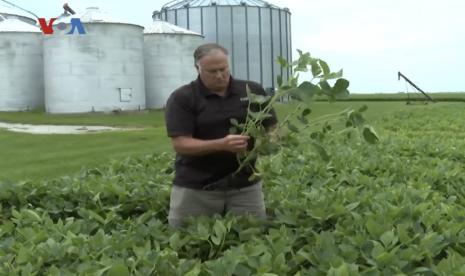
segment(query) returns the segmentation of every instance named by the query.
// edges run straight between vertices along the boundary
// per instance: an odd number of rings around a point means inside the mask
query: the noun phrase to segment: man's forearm
[[[222,143],[221,139],[207,140],[203,140],[195,138],[189,137],[177,137],[173,142],[173,146],[176,152],[180,154],[187,155],[191,155],[198,156],[212,153],[222,151]]]
[[[216,152],[229,152],[236,153],[245,151],[247,148],[247,141],[249,138],[248,136],[240,135],[227,135],[226,137],[217,139],[205,140],[194,138],[190,136],[181,136],[172,138],[172,142],[174,149],[178,154],[199,156]]]

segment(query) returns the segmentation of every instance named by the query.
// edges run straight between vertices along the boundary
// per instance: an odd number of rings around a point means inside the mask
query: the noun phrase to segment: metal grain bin
[[[291,34],[291,15],[288,9],[282,9],[267,2],[259,0],[218,0],[214,1],[206,0],[187,0],[182,1],[172,1],[164,5],[160,12],[155,12],[154,17],[160,13],[162,19],[179,26],[202,34],[207,42],[216,42],[226,47],[230,51],[232,72],[235,77],[259,82],[266,88],[273,88],[277,86],[276,80],[278,75],[282,75],[284,80],[287,80],[290,74],[290,69],[282,69],[276,61],[277,56],[282,56],[288,60],[292,59]]]
[[[21,111],[39,108],[44,106],[44,86],[43,69],[42,46],[42,35],[40,29],[17,19],[12,18],[6,19],[1,17],[3,21],[0,22],[0,111]]]
[[[108,112],[113,111],[139,110],[146,108],[143,52],[143,27],[113,19],[101,12],[98,8],[92,7],[83,12],[72,17],[80,19],[84,27],[86,34],[66,34],[71,31],[71,16],[55,21],[54,34],[45,36],[44,41],[45,103],[47,112],[54,113]],[[65,26],[66,30],[59,30]]]
[[[164,107],[169,96],[175,89],[195,79],[197,75],[194,65],[193,53],[196,48],[203,43],[203,37],[199,34],[176,26],[156,18],[153,24],[145,29],[144,42],[145,77],[146,81],[147,103],[147,108],[155,109]]]
[[[17,8],[13,7],[2,2],[1,4],[0,2],[0,16],[1,14],[0,21],[4,20],[1,18],[15,18],[27,23],[34,25],[36,24],[36,19],[30,14]]]

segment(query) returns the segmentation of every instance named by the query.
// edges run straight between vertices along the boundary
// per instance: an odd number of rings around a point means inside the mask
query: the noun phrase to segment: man
[[[191,216],[222,214],[229,212],[239,215],[248,214],[265,219],[266,215],[261,183],[257,181],[248,181],[253,172],[250,168],[242,169],[239,173],[232,175],[239,167],[235,154],[246,152],[252,138],[245,135],[230,135],[228,130],[232,127],[230,120],[234,118],[241,122],[245,122],[247,116],[248,100],[246,90],[246,84],[253,93],[265,94],[264,89],[258,84],[253,82],[234,79],[230,73],[227,50],[218,44],[210,43],[199,46],[194,53],[195,67],[198,73],[198,78],[189,84],[181,87],[174,91],[167,101],[166,110],[166,123],[168,135],[171,139],[176,154],[175,169],[175,176],[170,200],[169,223],[175,227],[182,227],[184,218]],[[271,116],[263,123],[266,128],[272,127],[278,121],[273,110]]]

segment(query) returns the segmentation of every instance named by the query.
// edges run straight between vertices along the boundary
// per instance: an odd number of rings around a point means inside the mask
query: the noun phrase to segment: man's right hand
[[[238,153],[245,152],[247,149],[248,142],[249,138],[249,136],[243,135],[228,135],[221,139],[223,140],[222,141],[224,150],[230,152],[234,153]]]

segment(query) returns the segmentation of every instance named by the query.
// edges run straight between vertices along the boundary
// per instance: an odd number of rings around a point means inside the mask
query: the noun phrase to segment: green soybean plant
[[[281,75],[277,77],[278,88],[275,94],[266,96],[253,93],[247,86],[247,93],[249,102],[248,115],[244,123],[239,123],[236,119],[232,119],[230,133],[240,133],[254,138],[253,148],[245,153],[237,156],[240,165],[236,172],[251,164],[258,156],[276,153],[282,148],[295,146],[299,143],[296,136],[309,134],[312,139],[310,144],[320,155],[325,161],[329,161],[329,156],[321,143],[326,133],[333,130],[330,123],[343,120],[342,129],[338,130],[337,134],[351,136],[354,130],[358,130],[359,137],[369,143],[375,144],[379,139],[375,131],[362,116],[362,112],[366,110],[366,105],[358,110],[348,109],[341,112],[310,119],[308,118],[311,113],[311,105],[315,96],[326,96],[329,102],[349,95],[349,81],[343,77],[343,69],[333,73],[325,60],[312,57],[309,53],[298,50],[299,58],[291,63],[279,56],[277,60],[283,69],[291,69],[292,74],[285,84]],[[279,120],[278,124],[271,129],[267,129],[262,125],[263,121],[271,117],[270,113],[281,99],[289,99],[289,104],[293,104],[293,110]],[[312,76],[310,80],[299,81],[301,74],[308,74]],[[310,132],[305,129],[314,130],[321,127],[321,130]]]

